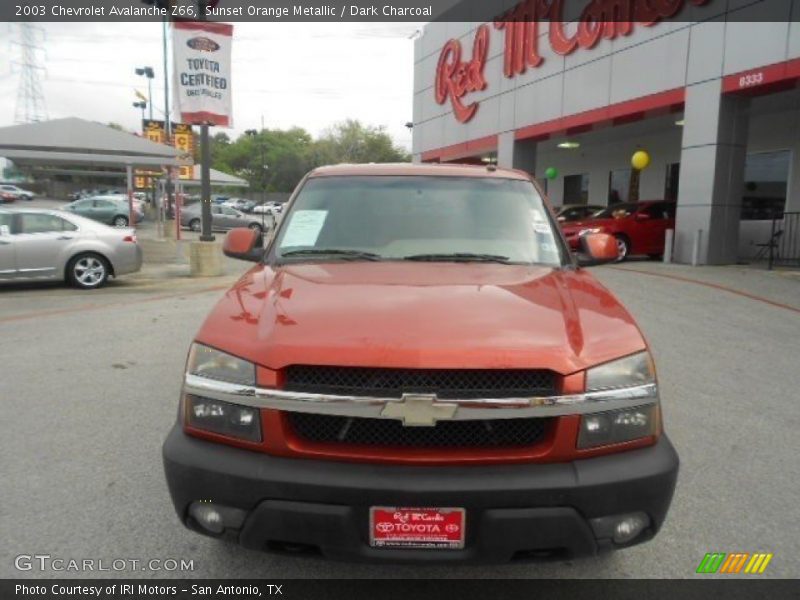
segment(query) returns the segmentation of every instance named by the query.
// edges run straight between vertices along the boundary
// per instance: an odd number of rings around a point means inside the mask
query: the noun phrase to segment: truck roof
[[[369,163],[367,164],[342,164],[319,167],[310,172],[309,177],[352,176],[431,176],[454,177],[484,177],[523,180],[528,180],[529,176],[522,171],[475,165],[444,163]]]

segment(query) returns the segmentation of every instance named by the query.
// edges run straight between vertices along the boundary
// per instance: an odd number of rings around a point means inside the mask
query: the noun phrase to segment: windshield
[[[592,215],[592,218],[623,218],[629,216],[637,211],[638,207],[637,203],[624,203],[620,204],[616,204],[608,207]]]
[[[277,258],[288,260],[389,260],[486,261],[561,266],[561,258],[547,211],[535,187],[528,181],[495,178],[416,176],[342,176],[310,178],[297,196],[275,243]]]

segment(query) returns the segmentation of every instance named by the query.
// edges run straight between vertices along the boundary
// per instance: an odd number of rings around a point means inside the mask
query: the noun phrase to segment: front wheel
[[[94,254],[82,254],[72,258],[67,268],[67,274],[70,282],[75,286],[82,289],[94,289],[100,287],[107,281],[109,274],[109,267],[107,261],[101,256]]]
[[[195,232],[200,232],[201,230],[201,223],[200,219],[193,219],[189,224],[190,229]]]
[[[127,227],[129,222],[127,217],[122,215],[118,215],[113,218],[112,223],[114,227]]]
[[[261,225],[258,223],[250,223],[248,227],[252,230],[253,230],[260,234],[263,230]]]
[[[630,244],[629,240],[625,237],[621,235],[617,235],[616,238],[618,253],[618,257],[616,262],[623,262],[628,257],[630,250]]]

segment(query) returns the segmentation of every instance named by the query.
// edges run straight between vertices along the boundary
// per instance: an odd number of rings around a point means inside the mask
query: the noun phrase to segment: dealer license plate
[[[370,512],[370,542],[373,547],[401,547],[451,549],[460,549],[464,547],[465,533],[465,510],[461,508],[421,508],[371,507]]]

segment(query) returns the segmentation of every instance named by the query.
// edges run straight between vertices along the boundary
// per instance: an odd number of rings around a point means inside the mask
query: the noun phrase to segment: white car
[[[29,201],[33,200],[35,194],[31,191],[20,188],[18,186],[9,184],[0,184],[0,192],[4,192],[12,194],[17,198],[23,200]]]
[[[40,209],[0,209],[0,284],[27,281],[65,280],[78,288],[93,289],[102,286],[108,279],[140,270],[142,263],[142,251],[138,243],[135,230],[127,228],[116,228],[64,211]]]
[[[277,216],[282,212],[283,206],[282,204],[269,202],[264,204],[254,207],[252,212],[256,214],[272,214],[273,216]]]

